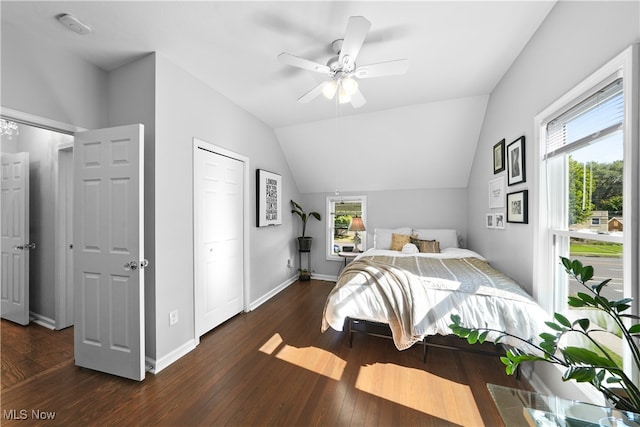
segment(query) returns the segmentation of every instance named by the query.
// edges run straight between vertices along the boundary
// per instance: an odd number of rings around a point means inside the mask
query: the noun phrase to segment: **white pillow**
[[[412,254],[419,253],[419,249],[418,248],[415,244],[411,243],[408,243],[404,245],[402,249],[402,253],[407,254]]]
[[[441,249],[443,249],[451,247],[455,248],[459,247],[458,242],[457,231],[450,229],[413,229],[413,234],[417,234],[417,238],[421,240],[437,240],[439,243]]]
[[[390,249],[392,240],[392,233],[398,234],[409,235],[413,234],[411,228],[407,227],[401,227],[403,228],[391,229],[382,229],[376,228],[374,231],[374,248],[379,249]]]

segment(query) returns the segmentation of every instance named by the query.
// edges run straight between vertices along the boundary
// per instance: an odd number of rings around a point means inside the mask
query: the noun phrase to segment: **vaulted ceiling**
[[[68,51],[107,71],[148,53],[158,51],[274,129],[301,192],[356,191],[413,188],[465,188],[490,94],[549,12],[556,1],[513,1],[420,1],[400,2],[360,1],[256,2],[234,1],[141,1],[2,2],[2,24],[18,25],[41,36],[48,43]],[[327,78],[320,74],[287,66],[276,60],[279,53],[286,52],[324,64],[332,56],[331,42],[343,37],[349,16],[364,16],[373,24],[357,59],[358,66],[407,57],[410,65],[407,74],[360,80],[360,89],[368,103],[358,109],[319,97],[307,104],[297,103],[297,98]],[[93,33],[82,37],[63,28],[54,17],[61,13],[71,13],[92,27]]]

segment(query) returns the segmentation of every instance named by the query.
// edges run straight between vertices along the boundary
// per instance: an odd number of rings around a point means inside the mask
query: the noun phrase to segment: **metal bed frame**
[[[353,342],[353,334],[360,333],[371,336],[392,339],[392,335],[391,330],[388,324],[384,323],[370,321],[357,319],[347,318],[348,328],[347,327],[348,335],[349,347],[352,348]],[[428,347],[433,347],[458,351],[465,351],[498,357],[499,353],[476,348],[471,348],[459,347],[433,342],[431,336],[427,336],[422,339],[421,344],[423,348],[422,355],[423,363],[426,363]],[[516,378],[520,380],[520,370],[518,366],[516,373]],[[503,343],[498,345],[504,347]]]

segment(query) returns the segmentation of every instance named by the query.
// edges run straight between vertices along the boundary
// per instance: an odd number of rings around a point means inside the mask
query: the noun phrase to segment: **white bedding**
[[[435,262],[447,278],[440,278],[428,275],[422,276],[392,267],[396,264],[410,265],[417,256],[435,260],[476,258],[485,261],[483,257],[471,250],[459,248],[448,248],[437,254],[403,254],[397,251],[378,249],[371,249],[360,255],[353,262],[363,260],[355,269],[346,268],[335,287],[328,296],[322,320],[322,332],[330,327],[337,331],[342,331],[346,317],[389,324],[392,328],[394,343],[399,350],[406,349],[426,336],[438,334],[447,335],[452,333],[449,327],[451,314],[459,314],[464,325],[472,327],[487,327],[505,331],[538,342],[538,335],[547,329],[543,322],[550,319],[548,314],[522,289],[509,278],[487,266],[489,273],[484,270],[486,264],[471,260],[482,267],[469,283],[462,283],[455,280],[455,274]],[[366,272],[373,267],[377,258],[385,261],[391,276],[402,276],[397,284],[392,280],[380,279],[384,274]],[[515,346],[522,344],[516,340],[504,338],[501,342]],[[493,341],[499,334],[490,334],[486,340]],[[476,268],[470,264],[466,268],[471,272]],[[390,263],[386,256],[396,257]]]

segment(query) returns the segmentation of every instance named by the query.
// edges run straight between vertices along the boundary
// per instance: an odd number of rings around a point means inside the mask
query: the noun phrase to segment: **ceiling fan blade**
[[[314,99],[319,95],[321,94],[324,86],[326,82],[323,82],[318,85],[300,97],[299,97],[297,101],[301,103],[307,103]]]
[[[371,23],[365,18],[361,16],[352,16],[349,19],[341,50],[340,49],[339,60],[340,64],[347,69],[354,66],[357,57],[371,25]]]
[[[283,52],[284,53],[279,54],[278,58],[282,63],[316,72],[327,74],[331,73],[330,72],[330,68],[328,66],[309,60],[302,58]]]
[[[359,108],[363,106],[366,102],[366,100],[362,94],[359,90],[355,90],[357,91],[351,95],[351,105],[355,108]]]
[[[390,75],[397,75],[406,73],[409,65],[408,59],[401,59],[385,62],[360,66],[355,71],[355,77],[362,79]]]

